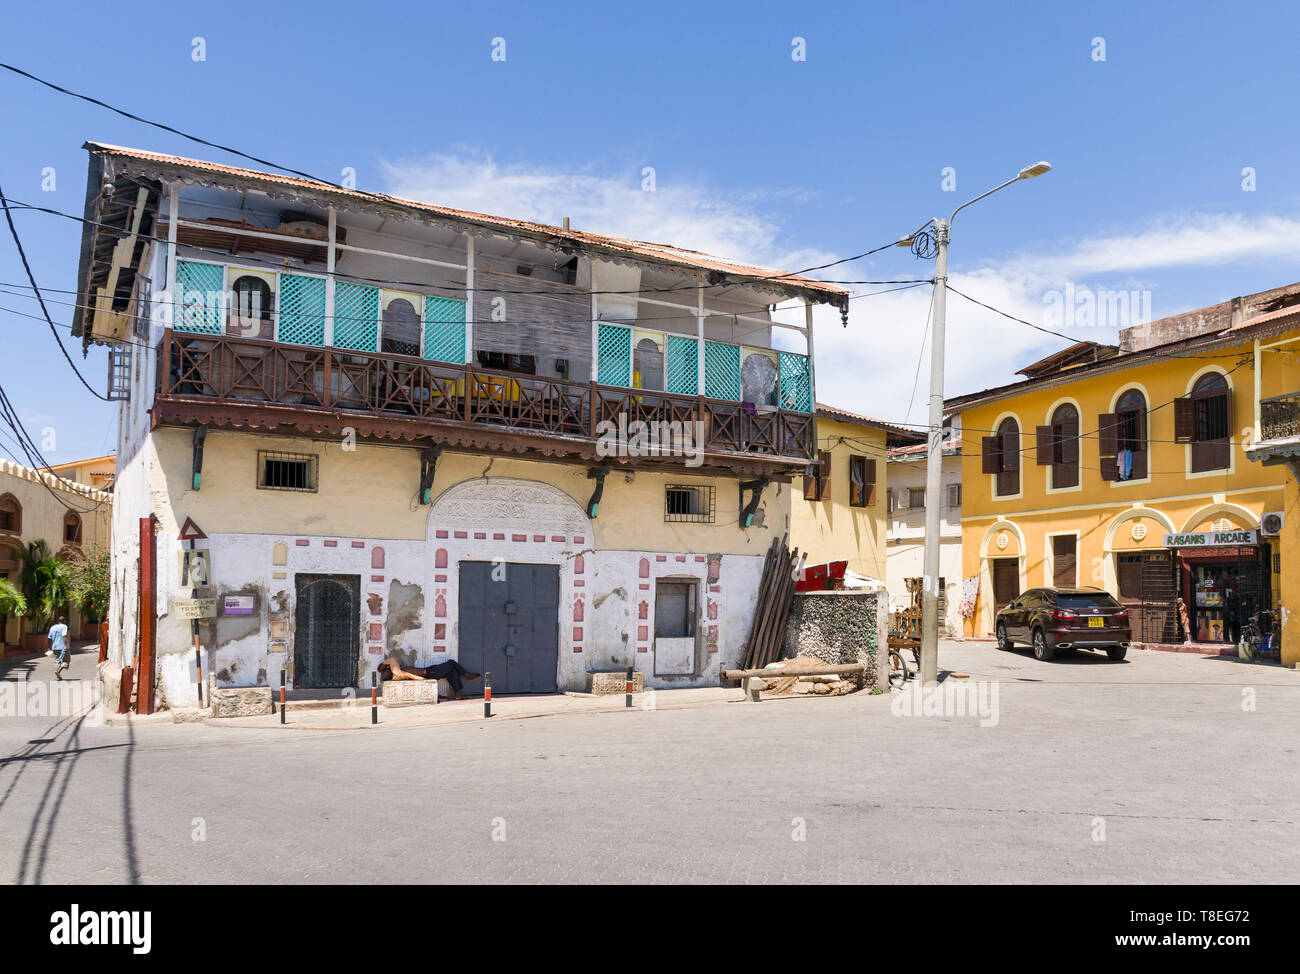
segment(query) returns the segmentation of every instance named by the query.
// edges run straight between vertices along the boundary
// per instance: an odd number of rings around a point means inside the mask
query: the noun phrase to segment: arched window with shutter
[[[22,532],[22,506],[13,494],[7,493],[0,496],[0,535],[20,536]]]
[[[1048,425],[1037,429],[1037,463],[1041,466],[1050,466],[1049,481],[1051,489],[1056,490],[1078,487],[1080,480],[1079,474],[1080,464],[1080,419],[1078,409],[1070,403],[1063,403],[1056,408],[1050,416]]]
[[[80,515],[72,511],[68,511],[64,518],[64,544],[72,546],[80,545],[82,540],[82,521]]]
[[[1020,493],[1020,427],[1015,417],[1006,417],[997,426],[994,435],[981,438],[982,473],[995,475],[995,497],[1010,497]]]

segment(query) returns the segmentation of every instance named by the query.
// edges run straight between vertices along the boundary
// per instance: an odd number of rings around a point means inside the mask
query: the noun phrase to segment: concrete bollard
[[[747,702],[760,702],[761,691],[764,683],[763,679],[758,677],[750,677],[745,679],[744,684],[744,700]]]

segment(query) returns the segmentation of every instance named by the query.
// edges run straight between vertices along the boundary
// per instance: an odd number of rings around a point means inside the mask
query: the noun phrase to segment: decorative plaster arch
[[[1188,380],[1185,389],[1185,395],[1190,395],[1199,379],[1210,373],[1217,373],[1223,377],[1228,388],[1230,398],[1235,392],[1235,386],[1228,370],[1217,364],[1211,364],[1203,367],[1195,371]]]
[[[1157,546],[1150,546],[1145,549],[1123,549],[1117,551],[1114,547],[1114,539],[1120,527],[1128,521],[1146,517],[1158,522],[1170,533],[1178,533],[1171,519],[1161,511],[1151,507],[1142,506],[1128,508],[1115,516],[1108,526],[1104,537],[1101,560],[1102,564],[1103,583],[1102,587],[1118,598],[1118,556],[1144,550],[1164,550]]]
[[[991,558],[1006,557],[999,552],[990,550],[991,541],[997,532],[1004,530],[1008,530],[1016,536],[1018,543],[1018,553],[1022,558],[1026,551],[1026,542],[1023,532],[1014,522],[1004,518],[1000,518],[987,528],[980,545],[980,558]]]
[[[1131,381],[1118,387],[1113,394],[1107,411],[1112,413],[1116,411],[1120,398],[1129,391],[1138,391],[1143,396],[1146,412],[1150,413],[1152,400],[1149,392],[1143,383],[1136,381]],[[1149,418],[1148,419],[1148,438],[1150,437]]]
[[[1208,505],[1190,515],[1183,528],[1182,533],[1191,532],[1198,523],[1215,514],[1235,515],[1243,519],[1249,528],[1258,528],[1260,522],[1258,517],[1248,509],[1239,505],[1227,502],[1221,502]]]
[[[990,562],[992,558],[1015,557],[1018,563],[1018,584],[1022,593],[1026,587],[1027,546],[1024,533],[1015,522],[1005,518],[999,518],[988,527],[980,544],[980,589],[978,618],[982,624],[984,635],[991,635],[994,630],[995,603]],[[1019,552],[1015,555],[1003,555],[990,548],[992,540],[999,531],[1007,530],[1016,536]],[[980,635],[978,628],[974,634]]]
[[[1171,519],[1162,512],[1155,508],[1143,506],[1126,509],[1115,516],[1110,523],[1104,536],[1103,553],[1109,554],[1114,551],[1114,539],[1120,526],[1130,520],[1146,517],[1157,521],[1166,528],[1168,533],[1178,533]]]
[[[427,525],[430,538],[435,527],[478,528],[499,531],[534,532],[551,531],[590,536],[591,523],[578,503],[564,491],[545,483],[517,478],[474,478],[451,486],[436,498],[430,508]]]

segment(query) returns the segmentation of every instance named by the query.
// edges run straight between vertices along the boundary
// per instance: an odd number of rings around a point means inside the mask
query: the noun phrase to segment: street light
[[[947,254],[952,221],[961,210],[1016,182],[1034,178],[1051,171],[1050,163],[1041,161],[1025,167],[1013,178],[957,207],[947,220],[932,219],[936,244],[934,283],[934,323],[933,327],[926,488],[920,680],[924,686],[937,683],[938,617],[938,596],[937,587],[940,569],[941,475],[943,449],[944,356],[946,312]],[[924,226],[905,241],[907,245],[924,230]]]

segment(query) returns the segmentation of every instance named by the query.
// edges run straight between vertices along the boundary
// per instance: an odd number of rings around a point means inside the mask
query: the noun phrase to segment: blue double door
[[[462,561],[459,565],[458,660],[470,672],[491,674],[493,694],[556,692],[559,649],[559,567],[551,565]],[[482,693],[482,680],[465,685],[468,694]]]

